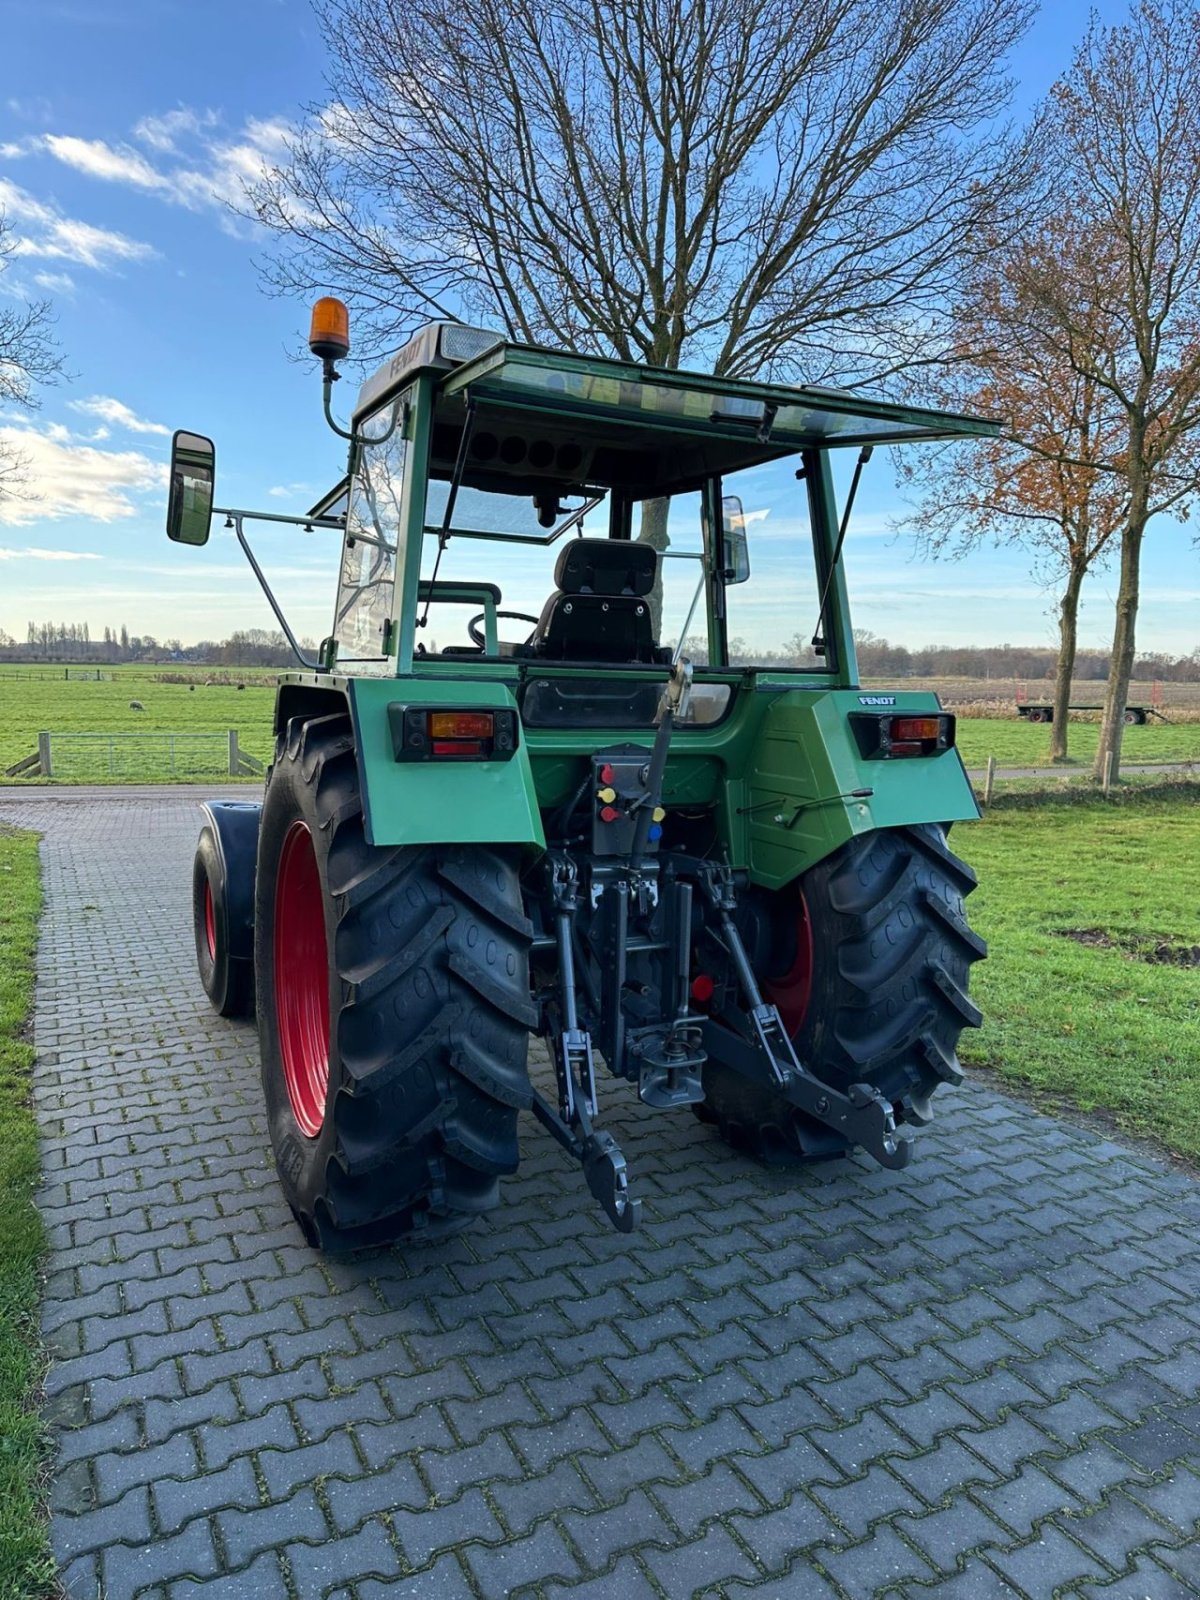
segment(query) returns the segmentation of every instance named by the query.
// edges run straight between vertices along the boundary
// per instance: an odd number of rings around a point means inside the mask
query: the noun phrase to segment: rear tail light
[[[956,719],[952,714],[941,713],[928,715],[851,713],[850,720],[861,753],[865,759],[891,759],[933,756],[955,747]]]
[[[393,703],[387,708],[395,758],[399,762],[442,760],[508,760],[515,754],[518,742],[517,715],[512,708],[465,709],[453,710],[437,707]]]

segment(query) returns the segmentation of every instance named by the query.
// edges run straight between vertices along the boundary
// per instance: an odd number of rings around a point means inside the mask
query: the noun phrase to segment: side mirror
[[[739,497],[729,496],[722,499],[722,514],[723,536],[726,560],[725,584],[738,584],[746,582],[751,575],[744,509]]]
[[[172,541],[200,547],[208,542],[215,488],[215,448],[211,439],[182,430],[173,435],[166,532]]]

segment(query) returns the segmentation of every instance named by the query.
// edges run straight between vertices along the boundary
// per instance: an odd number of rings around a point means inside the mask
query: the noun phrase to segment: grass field
[[[219,736],[236,727],[242,749],[261,761],[270,757],[275,674],[247,675],[247,686],[162,683],[126,672],[109,681],[65,680],[63,676],[31,677],[0,668],[0,772],[37,749],[38,732],[65,733],[79,731],[102,733],[207,732]],[[106,744],[64,748],[74,760],[89,758],[87,771],[81,766],[77,775],[85,781],[105,781]],[[144,762],[130,775],[139,781],[170,780],[166,745],[146,746],[150,765]],[[204,743],[208,761],[220,760],[220,737]],[[139,700],[145,710],[132,710],[129,701]],[[68,777],[72,769],[64,764],[62,775]],[[118,760],[125,748],[116,745]]]
[[[983,768],[989,756],[994,754],[1000,766],[1050,765],[1050,726],[1032,725],[1020,720],[973,719],[960,716],[956,742],[968,768]],[[1200,722],[1171,725],[1156,723],[1126,727],[1122,742],[1122,764],[1200,761]],[[1089,767],[1098,746],[1099,722],[1071,722],[1068,742],[1069,762]]]
[[[193,684],[158,682],[160,669],[144,667],[116,668],[108,681],[66,679],[63,668],[0,666],[0,772],[36,750],[39,731],[106,733],[203,732],[214,736],[198,750],[207,770],[196,778],[209,782],[220,772],[221,737],[233,726],[243,749],[261,762],[270,756],[275,670],[238,669],[235,675],[246,685],[206,683],[204,668],[192,672]],[[64,781],[165,781],[187,777],[188,745],[183,744],[173,775],[166,744],[157,742],[131,750],[118,740],[113,747],[114,772],[110,773],[107,741],[66,745],[55,776]],[[1049,765],[1050,728],[1015,718],[971,717],[969,706],[959,720],[958,745],[969,768],[982,768],[993,754],[1000,765]],[[1200,762],[1200,721],[1165,725],[1157,722],[1125,729],[1123,762]],[[1071,761],[1086,770],[1095,754],[1099,723],[1073,720],[1070,731]],[[129,701],[137,699],[145,710],[132,710]],[[121,762],[135,762],[122,773]]]
[[[0,828],[0,1594],[7,1600],[32,1600],[49,1592],[53,1569],[47,1548],[40,1484],[46,1457],[44,1438],[34,1403],[42,1369],[37,1314],[38,1290],[37,1267],[43,1244],[42,1226],[32,1198],[38,1174],[37,1136],[27,1083],[33,1053],[24,1033],[33,995],[33,959],[41,895],[36,836]]]
[[[872,689],[892,689],[899,687],[932,691],[940,695],[949,710],[965,705],[984,705],[990,703],[998,710],[1010,709],[1022,693],[1031,702],[1049,704],[1053,698],[1053,683],[1048,680],[1016,680],[1012,678],[920,677],[886,679],[863,676],[863,686]],[[1157,704],[1156,693],[1161,695],[1163,709],[1169,716],[1172,710],[1197,712],[1200,708],[1200,682],[1163,683],[1156,688],[1152,681],[1135,679],[1129,685],[1128,704],[1151,706]],[[1078,679],[1073,682],[1070,698],[1074,704],[1098,705],[1103,701],[1105,684],[1099,681]]]
[[[979,873],[980,886],[970,901],[971,922],[990,942],[990,957],[973,971],[972,994],[985,1013],[984,1029],[964,1037],[963,1061],[992,1067],[1005,1079],[1092,1109],[1104,1109],[1131,1133],[1151,1136],[1193,1161],[1200,1160],[1200,1054],[1196,1047],[1200,1008],[1200,943],[1200,793],[1165,794],[1126,795],[1122,803],[1041,800],[1034,806],[1015,798],[992,809],[983,824],[956,829],[953,844]]]

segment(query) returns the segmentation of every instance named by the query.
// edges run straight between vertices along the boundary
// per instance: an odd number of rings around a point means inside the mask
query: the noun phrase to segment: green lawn
[[[272,745],[271,726],[275,692],[274,673],[240,691],[235,685],[166,684],[125,674],[104,681],[65,679],[62,675],[32,678],[16,671],[0,672],[0,772],[36,750],[39,731],[100,733],[205,732],[216,736],[204,746],[209,784],[222,754],[221,736],[236,727],[241,748],[261,761],[269,759]],[[157,741],[140,748],[114,740],[113,753],[117,781],[134,781],[172,781],[167,745]],[[61,777],[78,781],[109,781],[107,741],[88,741],[86,745],[64,746]],[[195,746],[183,741],[177,750],[179,768],[185,768]],[[132,710],[130,701],[138,700],[144,709]]]
[[[1015,718],[1008,720],[959,718],[956,741],[965,763],[969,768],[984,768],[990,754],[995,756],[1000,766],[1050,765],[1050,726],[1032,725]],[[1125,728],[1122,744],[1122,763],[1142,763],[1200,761],[1200,722],[1169,724],[1153,723]],[[1087,768],[1096,754],[1099,732],[1099,722],[1072,721],[1069,728],[1069,759]]]
[[[36,835],[0,829],[0,1594],[7,1600],[32,1600],[49,1592],[54,1571],[47,1544],[39,1481],[46,1461],[44,1438],[36,1408],[36,1393],[42,1371],[38,1325],[38,1263],[44,1235],[32,1198],[39,1170],[36,1128],[29,1100],[29,1072],[33,1053],[24,1033],[33,995],[33,962],[41,894]]]
[[[238,671],[248,686],[159,683],[149,673],[171,669],[117,668],[109,681],[66,679],[61,667],[0,667],[0,772],[36,750],[39,731],[100,733],[205,732],[215,736],[202,750],[205,771],[194,775],[210,784],[219,773],[222,735],[236,727],[242,749],[260,761],[269,760],[276,673],[272,669]],[[186,778],[190,755],[202,753],[184,740],[177,749],[176,771],[172,772],[168,748],[159,741],[139,748],[116,740],[111,751],[104,740],[63,746],[56,776],[60,781],[169,781]],[[1013,719],[1003,720],[961,718],[958,725],[958,744],[967,766],[982,769],[992,753],[1002,765],[1048,765],[1050,728]],[[1126,728],[1122,756],[1125,763],[1200,761],[1199,722]],[[1070,757],[1086,772],[1097,747],[1098,723],[1071,722]],[[185,669],[202,680],[206,669]],[[139,700],[144,710],[131,709],[130,700]]]
[[[1174,796],[1125,794],[1118,805],[1092,801],[999,804],[980,825],[956,828],[953,842],[979,874],[980,886],[968,903],[972,922],[990,943],[989,959],[973,969],[972,994],[986,1015],[983,1030],[964,1036],[963,1060],[992,1068],[1011,1082],[1064,1097],[1087,1109],[1103,1108],[1132,1133],[1152,1136],[1191,1160],[1200,1160],[1200,968],[1139,959],[1159,946],[1200,947],[1200,794]],[[1064,929],[1112,940],[1111,947],[1077,942]]]

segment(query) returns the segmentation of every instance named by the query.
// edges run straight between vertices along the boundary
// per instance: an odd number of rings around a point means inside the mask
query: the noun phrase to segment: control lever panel
[[[629,855],[633,850],[639,811],[649,802],[648,782],[651,751],[640,745],[629,743],[610,747],[592,755],[592,852],[599,856]],[[657,851],[662,832],[663,807],[655,807],[646,846],[650,853]]]

